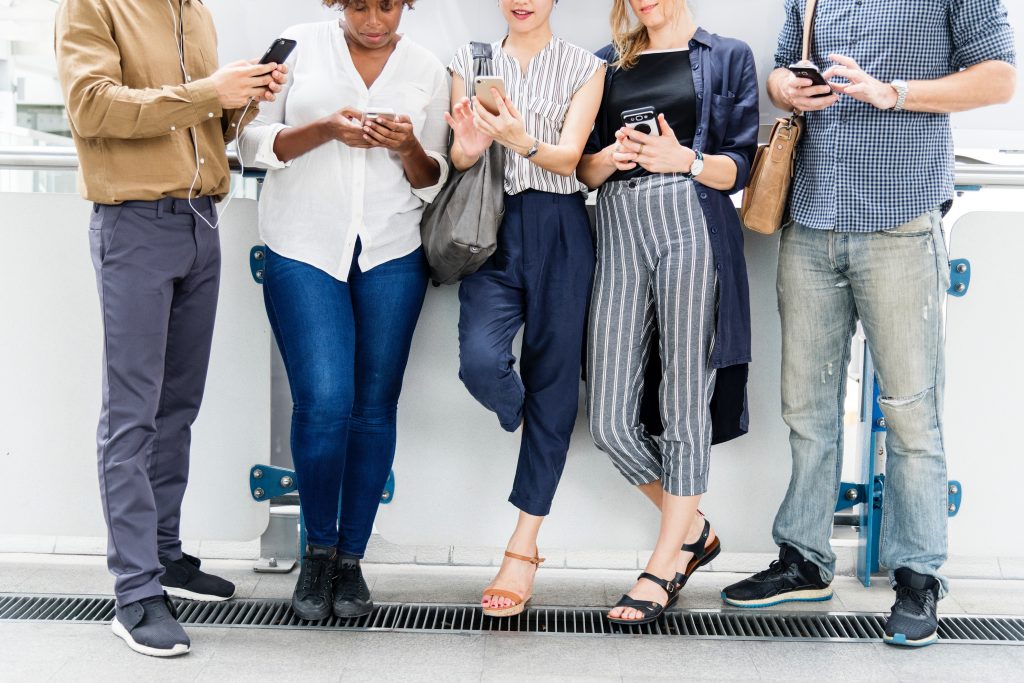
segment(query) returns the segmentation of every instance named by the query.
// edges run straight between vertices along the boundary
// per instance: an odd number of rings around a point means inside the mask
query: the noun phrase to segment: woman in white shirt
[[[471,47],[460,49],[449,68],[453,76],[451,124],[456,134],[451,157],[457,169],[472,167],[494,140],[505,148],[505,213],[494,256],[460,284],[460,376],[473,397],[496,414],[502,427],[511,432],[523,427],[518,467],[509,501],[519,509],[517,527],[507,545],[504,562],[493,583],[483,591],[482,606],[489,616],[511,616],[522,612],[531,594],[538,557],[537,536],[550,507],[563,469],[578,409],[582,339],[595,259],[590,224],[584,202],[585,188],[574,173],[593,125],[603,91],[603,62],[589,52],[553,36],[549,21],[556,0],[500,0],[499,6],[509,27],[508,36],[492,45],[494,74],[503,78],[508,97],[499,102],[499,115],[493,115],[464,97],[474,84]],[[525,326],[519,374],[514,371],[513,338]]]
[[[428,51],[397,33],[403,11],[417,0],[324,0],[325,5],[342,10],[343,19],[292,27],[282,35],[298,42],[287,63],[292,77],[274,102],[261,107],[260,116],[246,128],[239,144],[246,163],[268,169],[260,204],[260,234],[267,246],[264,274],[264,296],[268,315],[286,366],[294,404],[291,444],[308,543],[292,602],[293,610],[303,619],[318,620],[328,616],[353,617],[369,613],[373,603],[359,567],[394,457],[397,405],[414,329],[423,303],[428,275],[418,230],[424,201],[430,201],[446,180],[448,81],[443,65]]]

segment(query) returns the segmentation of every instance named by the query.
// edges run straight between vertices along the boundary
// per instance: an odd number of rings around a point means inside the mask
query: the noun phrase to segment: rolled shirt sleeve
[[[785,13],[785,20],[779,36],[775,57],[775,68],[785,68],[802,59],[803,37],[803,22],[801,15],[802,0],[786,0],[784,9]]]
[[[738,68],[740,72],[735,80],[739,85],[732,114],[728,122],[719,153],[730,157],[736,163],[737,169],[736,181],[729,193],[735,193],[745,187],[750,174],[750,170],[757,149],[759,128],[759,88],[754,55],[749,47],[745,47],[741,57],[733,68]]]
[[[289,69],[289,76],[282,89],[271,102],[262,102],[259,107],[258,114],[252,121],[244,126],[239,136],[238,147],[240,159],[247,167],[262,168],[268,170],[287,168],[292,163],[280,161],[273,149],[278,133],[291,127],[284,123],[287,101],[292,87],[296,56],[294,52],[286,63]]]
[[[413,194],[428,203],[432,202],[448,180],[450,171],[448,157],[450,130],[444,116],[449,111],[450,103],[450,80],[442,67],[437,73],[431,98],[425,113],[425,119],[420,136],[420,142],[428,156],[438,163],[440,171],[438,182],[431,186],[412,190]]]
[[[1008,18],[1007,10],[1001,0],[951,0],[950,21],[954,47],[953,66],[958,69],[964,69],[986,61],[1003,61],[1012,65],[1016,65],[1016,53],[1014,32]]]

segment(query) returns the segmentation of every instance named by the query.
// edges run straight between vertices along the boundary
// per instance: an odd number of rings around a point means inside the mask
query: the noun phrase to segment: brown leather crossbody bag
[[[769,144],[760,146],[756,154],[742,199],[741,218],[744,226],[753,231],[771,235],[782,227],[789,199],[795,168],[795,158],[798,145],[805,126],[805,119],[801,113],[794,112],[790,117],[777,119],[771,133]],[[807,0],[803,36],[803,61],[809,60],[816,10],[817,0]]]

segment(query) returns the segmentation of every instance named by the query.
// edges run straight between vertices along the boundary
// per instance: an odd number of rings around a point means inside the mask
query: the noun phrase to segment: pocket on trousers
[[[90,243],[94,266],[98,269],[103,263],[114,239],[124,209],[123,205],[95,205],[90,219],[89,234]]]
[[[900,237],[919,237],[929,235],[934,231],[935,225],[935,217],[936,211],[929,211],[897,227],[881,231],[884,235],[888,235]]]

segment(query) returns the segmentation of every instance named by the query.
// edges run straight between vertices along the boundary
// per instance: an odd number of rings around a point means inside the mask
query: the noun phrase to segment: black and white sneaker
[[[309,544],[306,553],[302,559],[300,573],[292,598],[292,608],[296,615],[307,621],[320,621],[331,615],[336,568],[336,548]]]
[[[112,628],[113,633],[124,640],[132,650],[145,655],[157,657],[171,657],[188,653],[190,649],[190,639],[177,620],[176,612],[169,598],[164,594],[116,607]]]
[[[739,607],[750,608],[768,607],[791,601],[824,601],[832,598],[833,592],[829,584],[822,580],[818,566],[807,560],[797,551],[789,546],[783,545],[780,549],[779,559],[771,563],[769,568],[733,585],[726,587],[722,592],[721,597],[727,604]]]
[[[165,570],[159,581],[169,595],[176,597],[191,600],[215,602],[228,600],[235,595],[235,587],[233,583],[200,570],[201,563],[199,559],[184,553],[181,559],[173,561],[160,560]]]
[[[340,618],[352,618],[364,616],[371,613],[373,609],[373,604],[369,590],[361,571],[360,561],[355,558],[344,557],[338,556],[337,575],[334,590],[333,611],[334,615]]]
[[[888,644],[909,647],[921,647],[929,645],[937,641],[937,606],[939,590],[939,582],[935,577],[918,573],[906,568],[900,568],[895,571],[896,587],[896,599],[885,627],[884,641]]]

